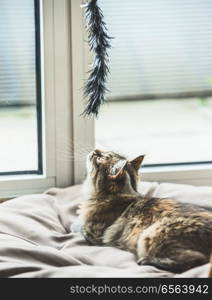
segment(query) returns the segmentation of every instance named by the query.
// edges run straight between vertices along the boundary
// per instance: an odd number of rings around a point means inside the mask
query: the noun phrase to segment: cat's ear
[[[131,165],[133,166],[136,171],[138,171],[142,163],[145,156],[146,155],[141,155],[137,157],[136,158],[130,161]]]
[[[109,178],[113,180],[117,180],[121,178],[123,176],[125,168],[127,164],[127,162],[125,159],[124,161],[120,161],[117,163],[110,169]]]

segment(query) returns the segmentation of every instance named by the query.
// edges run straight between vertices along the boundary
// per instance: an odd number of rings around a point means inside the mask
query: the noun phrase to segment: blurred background
[[[134,0],[130,1],[116,0],[98,0],[104,14],[110,35],[114,37],[110,54],[110,68],[111,72],[109,82],[108,104],[104,106],[96,123],[96,146],[115,150],[132,156],[141,153],[146,153],[146,164],[165,164],[212,161],[212,40],[212,2],[208,0],[199,1],[195,0]]]

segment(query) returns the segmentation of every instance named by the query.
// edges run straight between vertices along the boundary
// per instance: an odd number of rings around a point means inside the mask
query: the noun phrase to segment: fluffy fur
[[[80,216],[83,226],[83,232],[89,242],[96,245],[109,245],[133,252],[137,256],[139,264],[146,265],[152,265],[173,272],[179,273],[194,267],[207,263],[209,260],[212,248],[212,212],[209,211],[199,206],[181,203],[173,199],[144,198],[137,192],[138,171],[145,156],[140,156],[130,162],[124,157],[113,152],[96,150],[89,154],[87,161],[87,178],[85,182],[85,187],[87,187],[87,199],[82,204],[80,210]]]

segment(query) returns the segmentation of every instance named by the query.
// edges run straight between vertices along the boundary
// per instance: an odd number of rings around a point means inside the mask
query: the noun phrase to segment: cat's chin
[[[94,155],[94,153],[96,152],[92,151],[87,155],[87,160],[90,161],[92,161],[92,159]]]
[[[93,164],[92,163],[92,158],[93,152],[92,152],[88,154],[86,161],[86,166],[87,174],[89,174],[91,172]]]

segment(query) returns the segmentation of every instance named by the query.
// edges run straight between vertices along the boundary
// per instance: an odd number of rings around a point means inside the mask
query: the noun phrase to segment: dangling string
[[[105,94],[107,90],[106,84],[109,71],[108,62],[109,64],[108,49],[111,47],[110,42],[111,38],[108,34],[108,30],[104,21],[103,13],[97,3],[97,0],[91,0],[84,5],[85,9],[85,16],[87,23],[88,38],[88,42],[90,50],[94,52],[94,59],[91,70],[89,72],[89,76],[84,86],[84,95],[88,100],[86,104],[86,107],[83,113],[84,116],[94,115],[97,116],[99,111],[100,106],[105,102]]]

